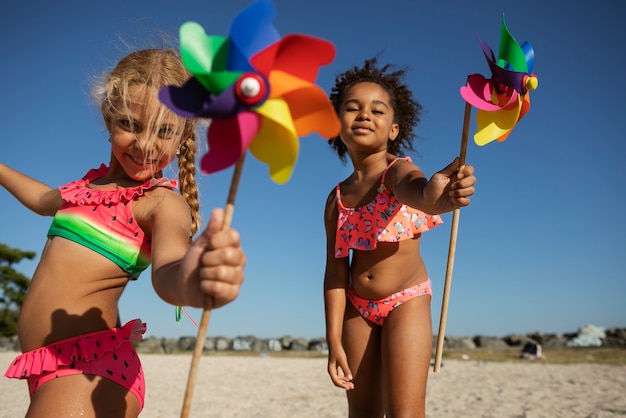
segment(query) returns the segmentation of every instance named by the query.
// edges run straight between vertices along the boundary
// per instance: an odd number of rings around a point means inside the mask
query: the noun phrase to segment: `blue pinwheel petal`
[[[250,58],[254,55],[276,42],[280,39],[280,35],[272,23],[275,16],[275,8],[271,1],[263,0],[258,0],[238,14],[231,23],[229,41],[229,49],[227,66],[229,71],[250,71],[254,70],[250,63]]]
[[[530,74],[532,73],[534,65],[534,50],[531,44],[527,41],[525,41],[521,46],[522,50],[524,53],[527,64],[528,72]]]

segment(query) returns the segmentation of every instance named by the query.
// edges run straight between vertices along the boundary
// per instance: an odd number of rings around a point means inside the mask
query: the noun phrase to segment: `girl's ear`
[[[399,126],[397,123],[393,123],[391,127],[389,135],[389,139],[390,141],[394,141],[397,137],[399,133]]]
[[[109,133],[111,132],[111,122],[109,118],[105,116],[103,116],[104,121],[106,128]]]

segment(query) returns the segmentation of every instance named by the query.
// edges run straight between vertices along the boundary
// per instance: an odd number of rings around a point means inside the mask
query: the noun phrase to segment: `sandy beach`
[[[626,367],[582,364],[574,365],[556,365],[522,360],[508,363],[447,360],[438,374],[431,371],[427,392],[427,416],[435,418],[561,418],[605,418],[626,416]],[[322,358],[277,358],[260,355],[247,357],[233,356],[207,356],[201,358],[192,402],[191,417],[223,418],[234,417],[286,418],[303,417],[347,417],[347,405],[343,391],[334,387],[326,374],[326,360]],[[180,416],[190,362],[191,355],[142,354],[147,383],[146,405],[141,418],[170,418]],[[15,418],[24,416],[29,401],[25,382],[2,378],[0,382],[0,418]],[[0,364],[7,365],[16,354],[12,352],[1,352]]]

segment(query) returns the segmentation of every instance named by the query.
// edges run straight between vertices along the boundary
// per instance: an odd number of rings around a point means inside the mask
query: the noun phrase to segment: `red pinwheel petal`
[[[256,54],[250,60],[255,69],[268,77],[272,71],[282,71],[310,82],[314,82],[317,78],[319,67],[331,63],[335,56],[335,49],[333,44],[325,40],[305,35],[297,34],[292,34],[284,37],[277,42]]]
[[[255,137],[261,126],[263,117],[255,112],[244,111],[229,119],[216,119],[212,121],[207,134],[209,146],[209,151],[201,158],[201,170],[206,174],[214,173],[229,167],[234,164],[244,154]]]

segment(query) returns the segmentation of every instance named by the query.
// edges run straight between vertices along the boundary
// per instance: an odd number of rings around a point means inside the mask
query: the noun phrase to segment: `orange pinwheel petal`
[[[273,71],[270,76],[270,82],[272,86],[272,97],[279,97],[285,100],[289,106],[297,134],[303,136],[316,132],[327,139],[336,136],[340,129],[340,124],[333,107],[326,94],[321,88],[316,85],[303,80],[281,71]]]

